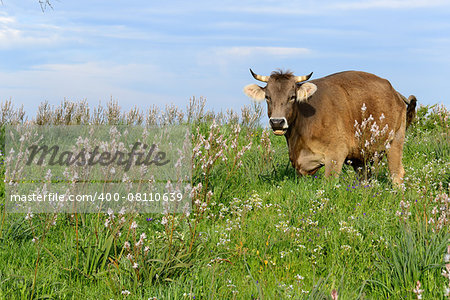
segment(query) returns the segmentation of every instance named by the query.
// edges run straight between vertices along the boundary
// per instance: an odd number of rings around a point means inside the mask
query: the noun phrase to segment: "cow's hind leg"
[[[357,175],[358,180],[360,181],[368,179],[370,176],[370,174],[368,174],[368,171],[365,164],[363,160],[356,159],[352,159],[350,164],[353,168]]]
[[[404,135],[400,135],[395,137],[391,143],[390,148],[387,152],[387,158],[389,170],[391,175],[392,181],[395,185],[400,185],[403,183],[403,179],[405,172],[402,163],[402,155],[403,151]]]

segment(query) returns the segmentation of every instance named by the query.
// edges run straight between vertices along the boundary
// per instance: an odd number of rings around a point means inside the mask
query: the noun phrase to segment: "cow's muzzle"
[[[284,135],[286,132],[288,128],[288,124],[286,118],[282,117],[284,118],[271,118],[269,119],[269,123],[275,135]]]

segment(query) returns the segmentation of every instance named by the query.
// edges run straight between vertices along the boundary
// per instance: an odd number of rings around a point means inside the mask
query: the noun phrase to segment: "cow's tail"
[[[406,124],[406,128],[408,128],[410,126],[414,119],[416,115],[416,110],[417,100],[415,96],[414,95],[410,95],[408,99],[409,103],[407,103],[407,107]]]
[[[408,99],[399,93],[398,94],[403,101],[404,101],[407,106],[406,119],[406,128],[408,128],[410,126],[414,119],[416,115],[416,110],[417,100],[415,96],[414,95],[410,95]]]

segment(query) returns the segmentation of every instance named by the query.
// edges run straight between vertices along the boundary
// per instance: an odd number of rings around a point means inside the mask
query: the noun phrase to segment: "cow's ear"
[[[265,99],[265,92],[263,88],[255,84],[252,84],[245,86],[243,92],[249,97],[255,100],[260,101]]]
[[[307,83],[304,83],[298,88],[297,93],[297,101],[301,102],[306,101],[310,97],[317,91],[317,86],[314,84],[309,82],[305,82]]]

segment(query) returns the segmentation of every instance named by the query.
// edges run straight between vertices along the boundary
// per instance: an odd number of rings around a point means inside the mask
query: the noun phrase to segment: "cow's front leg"
[[[343,154],[339,155],[336,155],[336,153],[333,153],[333,155],[326,155],[325,158],[325,177],[328,177],[333,176],[338,177],[342,170],[343,165],[346,157],[347,156]]]

